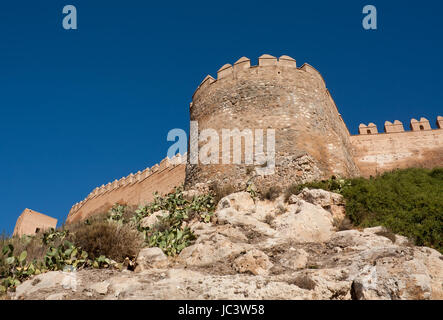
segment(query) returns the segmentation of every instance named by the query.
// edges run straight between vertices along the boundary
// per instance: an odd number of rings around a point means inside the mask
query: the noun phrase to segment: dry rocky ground
[[[219,202],[213,223],[196,222],[188,224],[198,237],[193,245],[184,249],[177,258],[167,258],[159,248],[145,248],[139,254],[135,271],[99,270],[82,270],[73,273],[51,272],[37,276],[21,284],[10,298],[17,299],[276,299],[443,299],[443,256],[437,251],[429,248],[412,246],[406,237],[391,234],[380,227],[361,230],[350,230],[340,231],[338,227],[345,216],[342,196],[320,190],[305,190],[297,196],[292,196],[287,204],[280,197],[274,201],[254,201],[247,192],[231,194]]]

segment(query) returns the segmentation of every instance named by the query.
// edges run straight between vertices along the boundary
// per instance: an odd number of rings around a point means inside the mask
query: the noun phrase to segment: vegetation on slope
[[[67,266],[77,269],[91,267],[98,268],[114,266],[119,267],[116,263],[105,256],[101,256],[91,259],[87,252],[68,240],[69,232],[65,231],[56,231],[52,230],[35,236],[24,236],[20,238],[2,239],[2,249],[0,253],[0,294],[5,292],[9,289],[13,289],[23,281],[31,276],[40,274],[49,271],[65,270]]]
[[[151,247],[160,247],[168,256],[174,256],[180,253],[185,247],[189,246],[196,237],[187,225],[187,222],[197,219],[203,222],[209,222],[215,210],[216,205],[213,194],[202,195],[196,196],[191,199],[184,198],[182,188],[177,188],[174,192],[164,197],[156,196],[153,202],[144,207],[140,207],[135,213],[131,220],[142,234],[147,245]],[[169,215],[158,217],[158,222],[151,227],[143,227],[140,222],[143,218],[161,210],[169,211]]]
[[[196,196],[191,199],[184,197],[182,188],[177,188],[174,192],[164,197],[156,196],[152,203],[135,209],[124,205],[116,204],[108,212],[79,223],[31,236],[9,238],[2,236],[0,240],[0,293],[13,289],[30,276],[53,270],[63,270],[67,267],[78,269],[85,268],[133,267],[139,251],[143,246],[159,247],[169,256],[176,256],[186,247],[192,244],[196,237],[187,225],[192,220],[209,222],[215,210],[217,198],[223,197],[228,192],[213,190],[212,194]],[[413,240],[416,245],[433,247],[443,253],[443,169],[406,169],[383,174],[373,178],[333,179],[293,186],[286,191],[287,199],[292,194],[297,194],[306,187],[323,189],[342,194],[346,201],[346,214],[356,227],[384,226],[392,232],[403,235]],[[165,215],[157,217],[157,222],[145,228],[142,220],[161,210],[168,211]],[[274,199],[281,191],[272,189],[259,192],[263,198]],[[247,190],[255,198],[258,194],[250,185]]]
[[[332,178],[328,180],[292,186],[288,191],[287,195],[299,193],[304,187],[322,189],[342,194],[346,201],[346,214],[355,226],[362,227],[384,226],[394,233],[403,235],[413,240],[416,245],[433,247],[443,253],[443,168],[437,168],[432,170],[412,168],[413,169],[398,170],[367,179],[362,178],[348,179],[340,179]]]
[[[116,204],[106,213],[92,217],[84,221],[32,236],[28,236],[8,238],[2,235],[0,239],[0,293],[12,290],[23,281],[34,275],[49,271],[89,268],[104,268],[115,267],[121,269],[124,265],[129,268],[133,267],[138,253],[143,246],[160,247],[168,256],[175,256],[192,243],[196,238],[192,231],[186,226],[188,221],[197,219],[205,222],[209,222],[215,210],[215,201],[213,195],[204,195],[196,196],[191,199],[184,199],[182,188],[177,188],[174,192],[164,197],[156,195],[153,202],[145,206],[140,206],[137,210],[124,205]],[[166,215],[158,217],[158,221],[149,227],[144,227],[142,220],[160,210],[169,211]]]

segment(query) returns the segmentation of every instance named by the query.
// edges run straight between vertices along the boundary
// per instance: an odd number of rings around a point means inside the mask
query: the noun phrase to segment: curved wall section
[[[261,55],[258,66],[251,66],[249,58],[242,57],[234,65],[226,64],[218,71],[216,80],[210,76],[206,77],[194,94],[190,110],[191,121],[197,121],[199,134],[206,129],[215,129],[221,138],[223,129],[255,130],[262,129],[265,137],[267,129],[275,129],[275,174],[256,177],[244,160],[241,164],[223,164],[220,151],[218,164],[191,164],[187,166],[186,186],[210,180],[223,184],[228,184],[241,188],[252,178],[258,183],[271,186],[276,185],[284,187],[297,182],[303,182],[328,177],[332,175],[345,176],[359,175],[359,171],[353,159],[349,133],[319,72],[308,64],[298,68],[294,59],[287,56],[278,58],[268,55]],[[222,151],[222,137],[219,142]],[[231,143],[231,151],[235,148]],[[242,160],[244,156],[242,148]]]
[[[137,205],[147,203],[154,199],[154,192],[165,194],[173,190],[174,188],[183,184],[185,177],[185,166],[184,159],[186,159],[186,155],[182,156],[178,155],[171,159],[166,158],[152,167],[145,170],[114,181],[93,190],[86,199],[74,205],[70,211],[66,221],[68,224],[86,219],[88,217],[93,215],[107,212],[115,203],[130,205]]]

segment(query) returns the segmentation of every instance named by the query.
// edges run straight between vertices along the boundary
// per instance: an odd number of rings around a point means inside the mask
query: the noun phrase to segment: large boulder
[[[216,212],[217,222],[223,224],[228,224],[241,227],[250,229],[261,234],[268,236],[273,236],[277,233],[266,223],[262,222],[255,218],[253,214],[247,213],[243,211],[238,211],[233,208],[229,207],[220,210]]]
[[[319,206],[323,208],[331,213],[336,223],[340,223],[345,217],[345,202],[343,196],[339,194],[327,191],[320,189],[312,189],[304,188],[301,193],[296,196],[295,195],[290,198],[290,202],[295,202],[299,199],[303,200],[309,203]]]
[[[236,243],[231,241],[228,237],[216,232],[212,234],[203,236],[197,239],[196,243],[182,250],[178,258],[183,264],[191,266],[205,266],[214,264],[220,261],[226,261],[226,259],[232,258],[249,249],[251,246],[244,243]]]
[[[237,211],[242,212],[249,212],[254,211],[255,203],[251,196],[248,192],[239,192],[228,195],[220,200],[217,206],[217,211],[227,208],[231,208]]]
[[[290,206],[289,211],[275,217],[273,223],[277,231],[278,237],[293,241],[300,243],[319,242],[328,241],[334,233],[333,220],[331,213],[319,207],[301,200],[300,200],[295,204]]]
[[[373,254],[368,257],[365,264],[358,267],[358,274],[354,275],[351,290],[352,298],[360,300],[416,300],[431,299],[432,293],[431,278],[426,267],[420,260],[413,259],[408,260],[407,255],[403,256],[398,252],[379,249],[376,256]],[[358,257],[365,259],[366,254],[362,254]]]
[[[77,278],[76,273],[57,271],[50,272],[44,273],[34,277],[31,279],[24,282],[16,288],[14,298],[20,299],[26,296],[31,296],[32,294],[41,290],[56,290],[54,289],[63,290],[76,291],[79,284],[80,284]]]
[[[138,255],[136,260],[137,266],[135,271],[139,272],[145,270],[152,268],[164,268],[168,266],[168,259],[161,249],[157,247],[153,247],[151,248],[145,248],[140,251]]]

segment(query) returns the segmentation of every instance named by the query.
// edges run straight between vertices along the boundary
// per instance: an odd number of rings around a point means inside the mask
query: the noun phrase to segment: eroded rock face
[[[282,266],[286,268],[296,270],[303,269],[307,266],[309,255],[304,249],[296,249],[292,247],[284,254],[284,255],[280,257],[280,261],[279,261]]]
[[[253,209],[255,205],[254,202],[249,193],[245,192],[237,192],[239,193],[234,193],[225,197],[220,200],[217,206],[217,210],[219,211],[226,208],[231,208],[237,211],[242,212],[247,212]]]
[[[276,217],[274,223],[277,231],[278,237],[297,242],[302,243],[323,242],[329,240],[333,233],[333,219],[331,214],[327,211],[319,207],[301,200],[300,200],[295,204],[290,206],[289,210],[287,212]]]
[[[327,191],[319,189],[312,189],[304,188],[301,193],[294,197],[305,201],[312,204],[319,206],[323,208],[331,213],[334,220],[336,220],[336,223],[340,223],[345,217],[345,203],[342,195]],[[291,199],[294,201],[294,198]]]
[[[234,261],[234,269],[240,273],[244,273],[249,272],[255,275],[267,275],[269,270],[274,265],[270,261],[268,256],[260,250],[254,249],[239,257]]]
[[[212,265],[218,262],[225,261],[229,258],[234,257],[251,248],[250,244],[232,242],[228,237],[217,232],[212,234],[203,236],[197,239],[197,243],[186,248],[180,253],[179,258],[185,265],[194,266],[207,266]]]
[[[101,295],[103,295],[107,294],[109,287],[110,283],[108,281],[105,281],[101,282],[93,283],[93,284],[89,286],[89,289]]]
[[[167,267],[169,262],[166,256],[161,249],[157,247],[151,248],[145,248],[140,251],[136,260],[137,266],[135,271],[139,272],[145,270],[152,268],[163,268]]]
[[[36,276],[31,280],[25,282],[18,286],[14,295],[15,297],[20,298],[31,295],[41,290],[45,290],[52,289],[56,287],[63,287],[67,275],[60,271],[56,271],[54,272],[50,272],[46,273]]]
[[[337,202],[322,192],[310,191],[299,197],[294,197],[289,205],[278,199],[274,202],[254,200],[246,193],[233,194],[222,200],[215,215],[217,223],[190,222],[189,226],[198,237],[194,244],[186,248],[175,258],[167,258],[159,248],[146,248],[141,251],[137,260],[139,272],[102,270],[81,270],[75,274],[76,290],[66,286],[66,274],[59,272],[51,272],[33,278],[20,285],[13,297],[17,299],[443,299],[443,256],[434,249],[412,246],[406,238],[388,233],[381,227],[336,232],[333,226],[333,214],[322,206]]]
[[[221,210],[217,212],[217,218],[219,223],[228,224],[235,226],[239,226],[244,228],[248,228],[258,233],[268,236],[272,236],[276,234],[276,230],[272,229],[269,225],[259,220],[252,215],[244,212],[240,212],[234,209],[230,208],[226,208]]]

